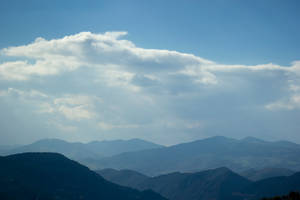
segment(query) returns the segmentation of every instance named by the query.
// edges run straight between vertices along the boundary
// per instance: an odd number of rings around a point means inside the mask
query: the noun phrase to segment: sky
[[[288,140],[300,143],[300,11],[300,1],[296,0],[212,0],[208,1],[130,0],[91,1],[45,0],[0,0],[0,145],[27,144],[43,138],[57,138],[69,141],[82,141],[124,139],[139,138],[167,145],[175,144],[218,135],[236,138],[251,136],[269,140]]]

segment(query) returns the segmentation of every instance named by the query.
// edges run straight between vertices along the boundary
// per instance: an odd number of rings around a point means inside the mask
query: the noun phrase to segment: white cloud
[[[134,82],[134,77],[156,77],[157,82],[164,86],[163,90],[168,90],[170,81],[174,79],[174,75],[179,74],[191,78],[191,84],[210,85],[214,85],[219,84],[222,77],[222,73],[244,72],[250,74],[250,72],[278,71],[295,75],[300,71],[299,62],[294,62],[291,67],[281,66],[273,64],[267,64],[251,66],[241,65],[225,65],[216,63],[191,54],[182,53],[168,50],[146,49],[137,47],[129,40],[119,39],[127,34],[127,32],[107,32],[103,34],[95,34],[88,32],[82,32],[77,34],[51,40],[46,40],[42,38],[38,38],[31,44],[2,49],[1,53],[6,56],[20,57],[17,61],[7,62],[0,64],[0,78],[7,80],[14,80],[23,81],[45,76],[54,75],[75,71],[83,67],[87,67],[93,70],[90,72],[98,75],[93,78],[95,83],[103,82],[110,87],[120,87],[132,91],[137,92],[141,91],[144,85],[138,85],[143,82]]]
[[[0,97],[17,97],[21,100],[29,104],[35,105],[37,113],[44,113],[53,114],[58,113],[62,115],[67,119],[72,120],[79,121],[85,119],[91,119],[97,115],[92,111],[94,107],[94,102],[102,102],[101,98],[94,96],[78,95],[74,95],[68,94],[61,97],[55,97],[47,95],[42,92],[35,90],[22,90],[13,88],[9,88],[6,90],[0,90]]]
[[[69,95],[65,95],[62,97],[54,98],[51,104],[49,103],[43,105],[39,111],[42,112],[46,112],[51,113],[56,112],[61,114],[66,118],[70,120],[81,121],[79,120],[87,119],[91,119],[95,117],[96,115],[93,111],[95,101],[96,101],[100,102],[101,100],[99,97],[82,95],[73,95],[67,94]]]
[[[88,32],[83,32],[77,34],[50,40],[38,38],[30,44],[2,49],[1,54],[5,57],[13,57],[13,61],[0,62],[0,98],[11,98],[5,103],[10,104],[13,99],[17,101],[16,105],[31,105],[34,114],[56,122],[51,124],[62,131],[77,131],[81,129],[94,128],[98,134],[99,129],[119,133],[128,131],[128,134],[150,132],[154,134],[167,134],[168,130],[171,134],[163,136],[167,138],[174,132],[179,135],[188,132],[193,132],[195,137],[197,131],[218,127],[228,128],[230,120],[234,124],[250,118],[255,115],[255,108],[261,108],[260,112],[273,113],[269,111],[295,110],[299,109],[300,61],[295,61],[289,66],[282,66],[270,63],[250,66],[246,65],[227,65],[208,60],[192,54],[188,54],[170,50],[146,49],[137,46],[131,41],[121,38],[126,36],[127,32],[109,32],[102,34],[95,34]],[[244,113],[240,110],[247,110],[250,114]],[[80,124],[76,128],[73,123]],[[248,115],[242,119],[241,115]]]
[[[57,98],[54,99],[54,104],[57,105],[61,105],[65,104],[70,105],[92,105],[94,101],[98,101],[101,102],[101,98],[97,97],[93,97],[84,95],[72,95],[68,94],[70,95],[64,95],[63,97]]]
[[[39,91],[31,89],[32,90],[22,90],[14,88],[9,88],[6,90],[0,90],[0,96],[4,97],[13,96],[20,98],[24,100],[27,100],[32,99],[30,100],[37,99],[43,99],[48,98],[48,95]]]
[[[90,111],[87,106],[82,105],[71,107],[66,106],[62,105],[63,106],[58,106],[57,111],[64,115],[67,119],[72,120],[79,121],[83,119],[90,119],[94,116],[93,112]]]
[[[268,104],[265,107],[269,110],[275,111],[276,110],[289,110],[300,109],[300,94],[295,94],[297,95],[293,95],[286,100],[283,100]]]
[[[290,84],[289,89],[294,92],[299,92],[300,90],[300,85]]]
[[[213,64],[213,62],[190,54],[180,53],[175,51],[137,48],[132,42],[125,40],[120,40],[119,37],[124,36],[127,32],[110,32],[103,34],[93,34],[85,31],[81,33],[54,40],[47,40],[39,38],[32,43],[28,45],[6,48],[1,51],[3,55],[8,56],[20,57],[19,61],[0,63],[0,78],[8,80],[18,80],[20,81],[29,80],[34,76],[43,76],[60,74],[65,72],[72,71],[84,66],[95,68],[102,76],[106,76],[111,85],[129,85],[129,82],[136,73],[148,73],[147,76],[155,76],[151,73],[161,72],[168,73],[177,71],[186,66],[193,65],[200,65],[198,66]],[[211,76],[209,73],[209,78],[203,79],[206,84]],[[134,89],[131,84],[131,89],[138,90],[136,85]]]

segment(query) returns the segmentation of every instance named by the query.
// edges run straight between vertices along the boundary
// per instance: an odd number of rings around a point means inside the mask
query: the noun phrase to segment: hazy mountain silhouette
[[[73,159],[80,160],[86,158],[99,158],[104,156],[100,153],[94,152],[88,149],[85,145],[85,144],[77,142],[78,143],[70,143],[63,140],[57,139],[44,139],[35,142],[31,144],[19,147],[11,150],[6,153],[8,154],[12,154],[28,152],[53,152],[60,153],[68,157]]]
[[[11,150],[6,152],[6,155],[27,152],[55,152],[63,154],[68,157],[74,159],[78,161],[82,161],[84,162],[90,159],[98,159],[102,157],[115,155],[121,153],[147,149],[156,148],[162,147],[162,146],[147,141],[139,140],[141,139],[123,140],[101,141],[95,141],[88,143],[83,143],[75,142],[77,143],[72,143],[57,139],[43,139],[28,145],[22,146]]]
[[[265,197],[271,197],[271,196],[287,194],[291,191],[299,191],[300,187],[300,173],[296,173],[293,175],[286,177],[282,177],[270,178],[259,181],[253,182],[235,173],[225,167],[211,170],[207,170],[195,173],[181,173],[177,172],[153,177],[141,176],[141,174],[137,172],[131,171],[128,173],[124,170],[115,170],[109,169],[97,171],[100,174],[106,179],[118,184],[142,190],[147,189],[151,189],[172,200],[183,200],[187,199],[192,200],[205,200],[209,199],[220,200],[256,200]],[[135,176],[137,179],[133,180]]]
[[[280,195],[287,194],[292,191],[299,191],[300,189],[300,172],[298,172],[290,176],[285,176],[269,178],[254,182],[254,183],[248,186],[240,192],[250,194],[256,197],[262,198],[263,197],[267,197],[276,196]]]
[[[126,152],[131,152],[149,149],[152,149],[164,147],[165,146],[160,145],[147,141],[139,139],[131,139],[129,140],[114,140],[94,141],[86,144],[86,147],[90,150],[94,152],[103,152],[102,154],[105,156],[110,156],[115,155]]]
[[[23,153],[25,154],[20,154],[3,157],[0,157],[0,164],[1,168],[0,173],[0,199],[10,200],[13,199],[23,200],[32,199],[53,199],[74,200],[80,199],[93,200],[97,199],[134,200],[161,200],[165,199],[158,194],[151,191],[140,192],[136,190],[114,184],[107,181],[95,172],[91,171],[86,167],[59,154],[53,153]]]
[[[149,177],[147,176],[138,172],[131,170],[122,170],[108,169],[104,169],[102,170],[97,170],[96,172],[106,179],[114,183],[120,184],[121,185],[130,187],[134,188],[138,188],[139,185],[145,181],[151,177]]]
[[[295,173],[294,171],[288,169],[282,168],[266,168],[258,170],[256,169],[250,169],[242,172],[239,174],[251,180],[256,181],[268,178],[282,176],[289,176]]]
[[[149,175],[155,175],[167,173],[174,171],[179,171],[183,172],[190,171],[197,171],[224,166],[239,172],[252,168],[262,168],[271,167],[286,168],[296,170],[300,169],[300,145],[288,142],[281,141],[279,142],[269,142],[250,137],[240,140],[218,136],[192,142],[180,144],[168,147],[127,153],[122,153],[122,154],[98,160],[95,160],[93,164],[100,169],[106,168],[123,169],[131,169]]]
[[[19,147],[19,145],[0,145],[0,155],[5,155],[8,151],[12,151],[11,150]]]
[[[181,173],[177,172],[173,173],[150,178],[139,179],[133,186],[133,181],[125,181],[127,180],[125,171],[115,171],[115,176],[110,176],[109,171],[103,170],[98,172],[106,179],[119,184],[133,187],[141,190],[150,189],[155,191],[172,200],[199,200],[210,199],[221,200],[232,199],[230,200],[240,199],[240,196],[233,195],[238,192],[242,189],[252,183],[251,182],[226,168],[219,168],[217,169],[204,171],[196,173]]]

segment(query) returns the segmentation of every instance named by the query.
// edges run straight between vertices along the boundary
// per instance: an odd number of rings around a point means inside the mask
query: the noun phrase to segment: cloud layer
[[[193,55],[170,50],[146,49],[137,46],[131,41],[123,39],[127,32],[109,32],[102,34],[96,34],[88,32],[84,32],[51,40],[39,38],[27,45],[5,48],[0,51],[1,55],[10,61],[0,62],[0,106],[6,112],[1,112],[0,117],[6,119],[9,115],[12,121],[3,121],[4,133],[2,137],[4,142],[26,142],[44,137],[59,137],[70,140],[84,140],[126,138],[138,137],[162,143],[170,144],[215,135],[226,135],[234,137],[241,137],[249,135],[278,139],[286,138],[300,140],[297,134],[300,128],[295,117],[299,116],[300,100],[300,61],[295,61],[289,66],[280,66],[272,63],[253,66],[239,65],[226,65],[212,61]],[[285,136],[287,124],[289,133]],[[22,128],[15,128],[22,125],[27,124]]]

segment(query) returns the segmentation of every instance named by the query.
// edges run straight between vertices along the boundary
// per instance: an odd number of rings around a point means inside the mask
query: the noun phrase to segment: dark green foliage
[[[281,196],[277,196],[269,198],[263,198],[260,200],[300,200],[300,193],[298,192],[291,192],[287,195]]]
[[[151,191],[140,192],[136,190],[116,185],[107,181],[97,174],[91,171],[86,167],[81,165],[74,161],[68,159],[60,154],[52,153],[26,153],[3,157],[0,157],[0,199],[10,200],[11,199],[21,200],[34,199],[58,199],[71,200],[80,199],[93,200],[97,199],[130,200],[151,200],[155,199],[159,200],[163,200],[164,198],[157,194]]]

